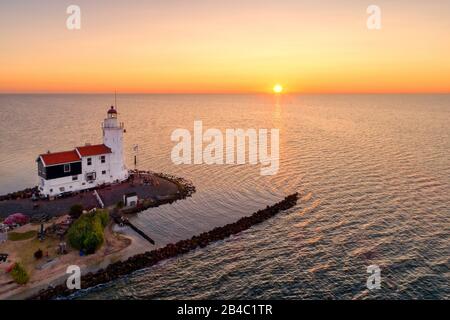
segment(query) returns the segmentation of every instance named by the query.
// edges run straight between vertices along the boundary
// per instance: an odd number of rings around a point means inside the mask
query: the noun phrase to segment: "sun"
[[[276,84],[273,88],[273,90],[274,92],[280,94],[278,93],[282,93],[283,89],[283,88],[280,84]]]

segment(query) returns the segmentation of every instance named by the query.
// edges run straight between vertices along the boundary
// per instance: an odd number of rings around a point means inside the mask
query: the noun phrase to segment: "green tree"
[[[96,214],[99,218],[104,229],[106,227],[109,221],[109,212],[106,210],[97,210]]]
[[[99,220],[95,220],[93,223],[91,232],[87,232],[84,237],[83,242],[83,250],[88,254],[92,254],[103,244],[104,240],[103,229],[101,224]]]
[[[15,282],[21,285],[26,284],[29,280],[29,276],[26,270],[21,263],[15,263],[15,264],[10,273]]]
[[[83,250],[88,254],[94,253],[104,243],[104,227],[107,225],[109,217],[108,211],[104,210],[99,210],[96,212],[83,215],[72,225],[68,231],[68,241],[71,246],[79,250]]]

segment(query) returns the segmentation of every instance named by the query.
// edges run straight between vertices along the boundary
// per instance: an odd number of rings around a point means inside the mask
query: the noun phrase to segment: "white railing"
[[[119,129],[123,129],[124,127],[124,123],[122,122],[117,124],[108,124],[102,123],[102,128],[107,128],[112,129],[110,128],[115,129],[113,128]]]
[[[101,208],[103,209],[105,206],[100,196],[97,191],[98,190],[94,190],[94,195],[96,198]]]

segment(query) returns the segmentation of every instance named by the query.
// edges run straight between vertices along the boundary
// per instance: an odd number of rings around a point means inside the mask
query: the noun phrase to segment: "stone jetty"
[[[27,199],[32,197],[33,195],[34,194],[38,192],[38,190],[37,186],[32,188],[27,188],[23,190],[18,191],[6,194],[7,195],[0,195],[0,201],[12,200],[23,199]]]
[[[221,227],[217,227],[208,232],[205,232],[190,239],[182,240],[174,244],[169,244],[162,248],[133,256],[126,260],[113,263],[107,267],[96,272],[83,275],[81,285],[84,289],[109,282],[120,277],[141,269],[153,266],[164,260],[176,257],[189,252],[198,248],[202,248],[214,242],[222,240],[246,230],[255,225],[267,220],[282,211],[286,210],[295,206],[298,200],[298,192],[288,196],[281,201],[256,212],[250,216],[244,217],[233,223]],[[57,297],[69,296],[76,291],[67,288],[66,284],[62,284],[55,287],[48,288],[41,291],[29,299],[45,300]]]

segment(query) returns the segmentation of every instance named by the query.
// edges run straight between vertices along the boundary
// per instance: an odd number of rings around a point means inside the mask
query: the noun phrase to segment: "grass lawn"
[[[9,241],[3,244],[2,245],[2,250],[8,253],[13,254],[15,261],[20,261],[29,274],[32,275],[37,265],[44,264],[48,259],[58,258],[57,250],[59,242],[59,239],[48,237],[42,242],[35,236],[27,240],[21,241]],[[44,252],[44,258],[38,260],[34,257],[34,253],[40,249]],[[45,256],[48,252],[48,257]],[[68,249],[70,252],[71,250],[69,247]]]
[[[50,238],[47,238],[42,242],[37,239],[31,240],[23,249],[18,255],[21,262],[22,260],[23,265],[26,266],[27,270],[32,273],[36,265],[44,263],[48,258],[44,257],[38,260],[34,258],[34,254],[37,250],[41,249],[45,255],[47,253],[49,254],[49,258],[57,258],[58,256],[56,252],[58,244],[59,244],[59,240],[54,239]]]
[[[28,231],[23,233],[13,232],[8,232],[8,240],[13,241],[19,241],[31,239],[37,237],[37,231],[33,230]]]

